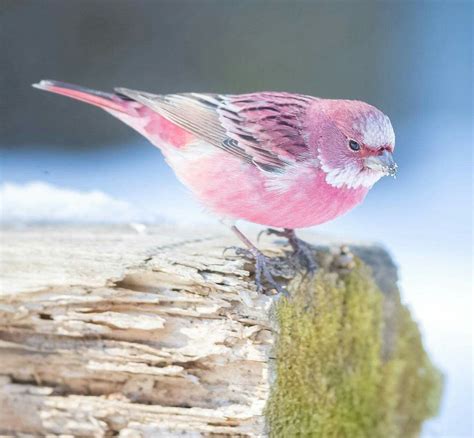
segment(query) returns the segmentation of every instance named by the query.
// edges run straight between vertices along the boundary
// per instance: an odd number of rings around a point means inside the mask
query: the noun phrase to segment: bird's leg
[[[266,230],[266,234],[272,234],[287,238],[289,243],[293,250],[295,255],[301,263],[307,270],[311,274],[315,272],[317,268],[317,263],[315,259],[314,248],[308,243],[297,237],[293,229],[286,228],[282,231],[270,228]]]
[[[236,248],[236,254],[255,259],[255,282],[257,287],[257,291],[262,293],[264,292],[264,288],[262,284],[262,275],[268,283],[278,292],[286,296],[288,295],[287,291],[279,284],[274,279],[270,268],[271,260],[267,257],[254,245],[251,242],[235,225],[231,225],[231,229],[236,235],[245,245],[248,249]]]

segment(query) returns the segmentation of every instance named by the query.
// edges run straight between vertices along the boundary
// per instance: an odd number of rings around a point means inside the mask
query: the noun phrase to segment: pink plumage
[[[321,224],[342,215],[361,202],[375,182],[386,174],[395,175],[396,165],[392,159],[395,137],[389,118],[371,105],[358,101],[322,99],[304,95],[279,92],[263,92],[235,95],[193,93],[160,95],[120,88],[113,93],[104,93],[54,81],[42,81],[35,87],[71,97],[100,107],[132,127],[160,149],[180,180],[189,188],[204,205],[222,218],[243,219],[263,225],[291,229]]]
[[[126,89],[117,89],[117,94],[103,93],[51,81],[42,81],[37,87],[75,98],[101,107],[138,131],[161,149],[167,161],[184,184],[189,187],[201,202],[220,216],[236,219],[244,219],[264,225],[288,228],[308,227],[328,221],[346,212],[362,201],[370,188],[383,174],[395,171],[390,159],[394,144],[394,134],[388,118],[375,108],[363,102],[319,99],[308,96],[278,92],[265,92],[240,95],[224,95],[191,93],[160,96]],[[356,152],[350,148],[351,139],[361,147]]]

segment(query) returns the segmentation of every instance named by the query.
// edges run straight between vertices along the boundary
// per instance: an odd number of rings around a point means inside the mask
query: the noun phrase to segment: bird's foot
[[[310,244],[300,239],[295,236],[294,239],[290,239],[289,241],[294,251],[294,256],[298,261],[301,266],[306,269],[306,270],[311,276],[317,271],[318,265],[315,256],[315,252],[314,247]]]
[[[263,284],[263,279],[267,283],[280,294],[288,297],[288,292],[273,278],[278,272],[278,267],[277,262],[266,256],[262,252],[257,249],[246,249],[238,247],[230,247],[225,250],[234,250],[235,254],[255,261],[255,283],[257,288],[257,292],[261,293],[265,293],[266,290]]]
[[[296,260],[296,265],[305,269],[310,275],[314,274],[318,267],[315,256],[315,250],[312,245],[298,238],[293,229],[285,229],[282,231],[270,228],[263,231],[263,232],[269,235],[275,235],[287,238],[289,243],[293,250],[293,259]],[[263,233],[261,232],[259,236]]]

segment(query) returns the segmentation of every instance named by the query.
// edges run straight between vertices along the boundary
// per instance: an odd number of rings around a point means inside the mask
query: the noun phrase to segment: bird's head
[[[326,174],[326,181],[336,187],[346,186],[350,188],[365,187],[369,188],[383,176],[387,175],[396,176],[397,166],[392,156],[395,143],[395,135],[389,118],[376,108],[363,102],[344,100],[324,100],[319,102],[325,119],[324,123],[319,124],[316,134],[316,143],[321,167]]]

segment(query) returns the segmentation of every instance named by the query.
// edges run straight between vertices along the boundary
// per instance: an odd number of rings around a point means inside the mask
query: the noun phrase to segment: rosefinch
[[[310,270],[316,266],[304,243],[295,236],[294,229],[323,223],[344,214],[362,201],[373,184],[386,174],[395,175],[397,167],[392,157],[395,137],[389,118],[376,108],[361,101],[322,99],[304,95],[281,92],[260,92],[238,95],[193,93],[158,95],[121,88],[115,89],[115,93],[106,93],[54,81],[40,81],[35,87],[74,98],[102,108],[139,132],[160,149],[180,180],[192,191],[203,204],[221,217],[233,220],[242,219],[264,225],[284,228],[283,232],[271,231],[287,237],[295,251],[303,255]],[[278,291],[283,290],[272,277],[268,259],[232,224],[232,229],[245,244],[256,262],[256,280],[258,289],[262,290],[261,275]]]

